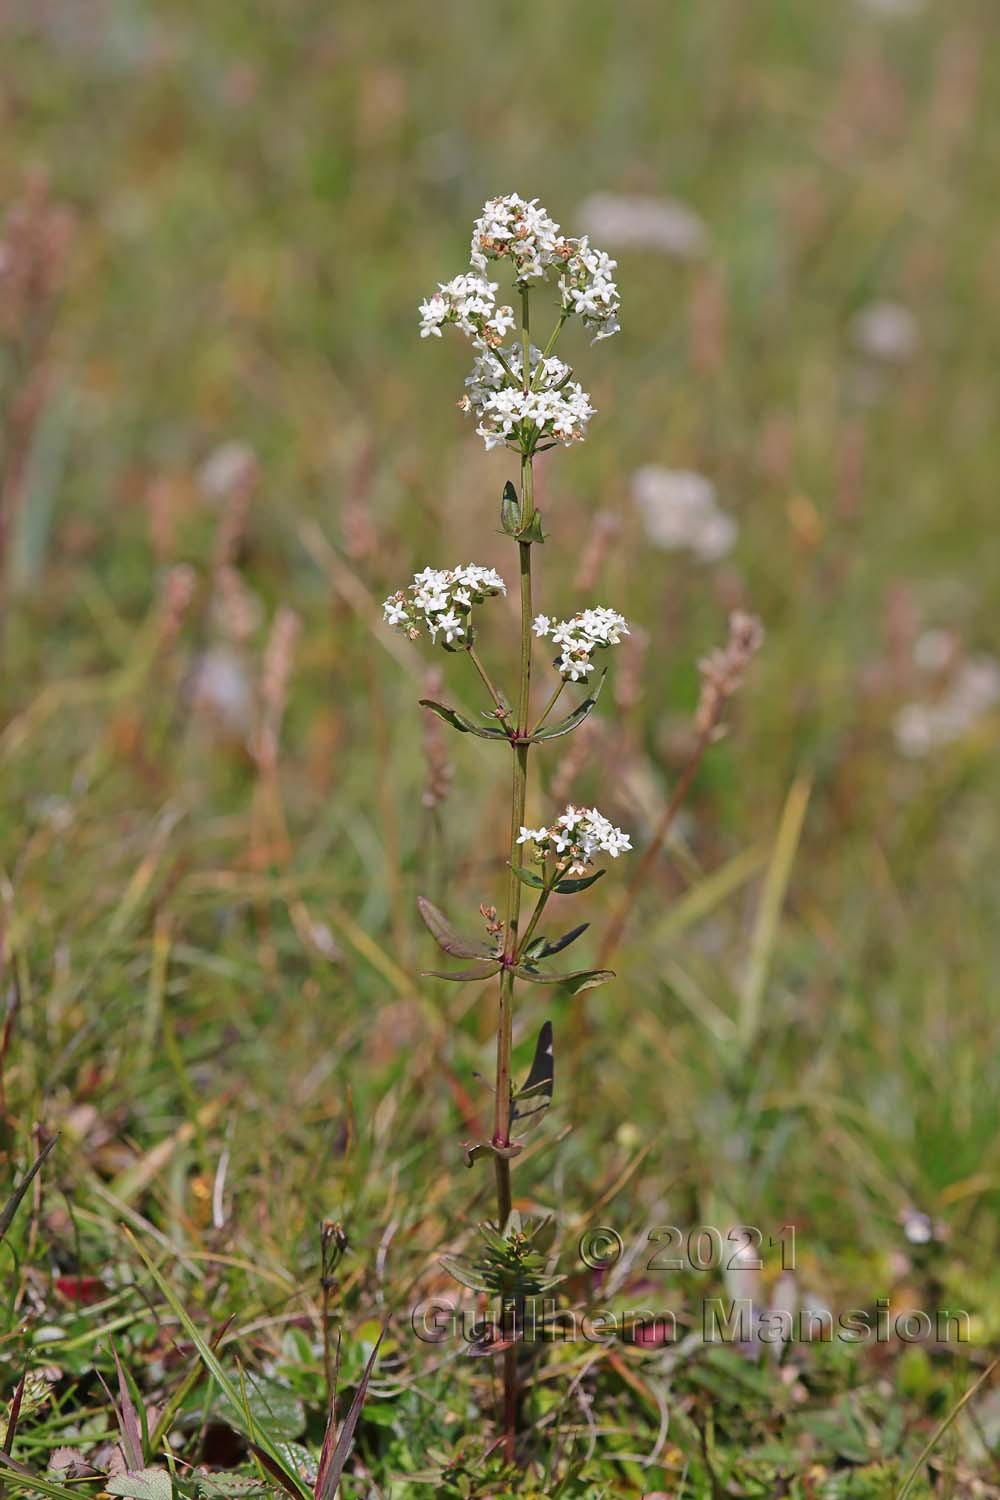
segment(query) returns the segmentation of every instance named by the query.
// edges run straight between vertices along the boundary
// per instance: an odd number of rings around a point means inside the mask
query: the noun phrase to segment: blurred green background
[[[515,1193],[581,1221],[623,1171],[628,1185],[603,1216],[636,1235],[651,1221],[798,1225],[804,1293],[966,1305],[982,1351],[1000,1330],[997,769],[997,350],[1000,339],[1000,14],[991,0],[759,0],[468,5],[7,0],[2,8],[0,480],[5,536],[0,745],[3,922],[20,1001],[7,1067],[6,1150],[23,1160],[34,1122],[65,1130],[61,1178],[89,1208],[74,1231],[54,1198],[45,1238],[49,1270],[121,1255],[114,1203],[125,1201],[188,1247],[214,1229],[206,1205],[222,1149],[230,1162],[220,1243],[297,1281],[312,1274],[317,1217],[347,1221],[356,1257],[346,1313],[379,1300],[374,1254],[390,1223],[398,1300],[486,1201],[486,1176],[465,1176],[456,1144],[482,1101],[471,1071],[489,1071],[491,1006],[479,993],[416,979],[429,954],[412,903],[426,889],[458,915],[499,896],[507,763],[477,742],[431,739],[415,700],[443,667],[452,699],[475,694],[469,664],[387,636],[377,605],[417,567],[473,560],[515,572],[496,515],[513,456],[486,452],[456,407],[469,357],[461,339],[419,340],[416,303],[467,264],[470,227],[486,197],[516,190],[618,255],[623,333],[594,347],[567,334],[573,366],[599,409],[585,444],[542,460],[539,606],[559,616],[596,600],[624,611],[637,628],[584,744],[546,752],[529,822],[556,796],[594,799],[642,845],[685,759],[700,656],[723,639],[730,608],[760,613],[768,639],[617,960],[618,983],[580,1001],[556,1000],[559,1127],[515,1176]],[[723,556],[655,545],[632,476],[646,466],[703,475],[738,529]],[[512,658],[516,614],[499,604],[484,618],[483,651],[502,676]],[[775,861],[775,836],[793,783],[810,798],[793,864]],[[200,1291],[217,1311],[263,1294],[251,1270]],[[735,1034],[748,983],[760,984],[761,1022],[748,1047]],[[529,996],[515,1038],[526,1056],[545,1008]],[[773,930],[759,915],[768,871],[781,914]],[[934,1225],[919,1252],[906,1234],[917,1211]]]

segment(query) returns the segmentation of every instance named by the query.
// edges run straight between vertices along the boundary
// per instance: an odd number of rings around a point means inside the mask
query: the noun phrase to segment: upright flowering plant
[[[571,732],[594,708],[607,668],[596,678],[594,657],[629,634],[623,615],[603,606],[590,607],[560,623],[533,611],[532,548],[545,540],[534,500],[533,465],[537,453],[583,439],[594,408],[570,367],[553,352],[566,323],[577,317],[598,341],[618,331],[619,294],[613,277],[616,263],[587,240],[566,237],[538,203],[511,195],[489,201],[473,229],[469,271],[441,285],[420,307],[421,337],[438,337],[451,325],[471,341],[476,353],[460,406],[477,420],[477,431],[488,449],[503,445],[520,456],[520,488],[508,482],[501,498],[501,526],[517,547],[521,623],[519,674],[512,700],[488,676],[474,645],[480,607],[507,587],[494,571],[473,564],[442,570],[427,568],[384,603],[384,618],[412,638],[424,633],[448,651],[467,651],[488,693],[491,706],[479,723],[438,702],[422,701],[457,731],[508,743],[513,762],[506,888],[502,911],[484,907],[485,938],[466,938],[428,900],[419,901],[424,922],[443,951],[475,965],[443,976],[464,981],[499,977],[494,1125],[491,1139],[467,1146],[466,1160],[492,1156],[496,1181],[496,1228],[484,1227],[488,1244],[482,1263],[448,1262],[460,1281],[500,1296],[506,1320],[513,1316],[514,1338],[505,1339],[505,1441],[512,1457],[517,1423],[516,1324],[527,1297],[548,1286],[535,1233],[512,1212],[511,1163],[521,1150],[520,1134],[543,1113],[551,1097],[553,1076],[551,1026],[542,1027],[528,1082],[515,1091],[511,1074],[512,1020],[516,983],[563,984],[576,993],[612,977],[609,970],[553,971],[548,962],[583,934],[587,923],[553,938],[539,933],[539,923],[551,895],[582,892],[605,873],[597,861],[616,858],[631,847],[629,838],[596,809],[566,808],[542,828],[527,828],[524,821],[530,751],[534,746]],[[551,640],[555,676],[544,710],[531,720],[532,648],[536,640]],[[548,293],[555,320],[542,347],[532,342],[532,302]],[[585,684],[585,694],[560,721],[552,713],[567,684]],[[498,301],[499,283],[488,278],[493,266],[511,273],[517,309]],[[535,900],[529,918],[521,921],[525,891]]]
[[[539,1033],[529,1078],[520,1090],[513,1087],[511,1069],[513,1005],[518,982],[562,985],[575,995],[614,976],[608,969],[556,971],[548,963],[583,934],[586,922],[551,937],[538,929],[550,897],[583,892],[606,873],[599,860],[614,860],[631,848],[630,839],[596,808],[568,807],[537,829],[524,825],[531,748],[572,732],[594,708],[608,669],[597,672],[596,657],[630,633],[623,615],[603,605],[588,606],[564,621],[534,611],[531,549],[545,540],[534,499],[533,466],[537,453],[583,439],[594,408],[570,367],[553,353],[565,325],[577,317],[597,342],[618,331],[619,294],[613,276],[616,263],[583,238],[567,238],[537,202],[511,195],[488,202],[473,229],[469,271],[440,286],[420,307],[422,337],[440,337],[445,326],[456,327],[477,351],[461,403],[488,449],[502,445],[519,455],[520,484],[506,483],[500,505],[500,525],[517,548],[520,605],[519,674],[512,699],[491,679],[475,648],[481,607],[507,589],[497,572],[475,564],[424,570],[383,604],[385,620],[414,639],[425,633],[446,651],[468,653],[491,702],[477,721],[435,700],[420,701],[457,731],[508,744],[512,761],[511,812],[502,916],[491,906],[481,907],[485,936],[465,937],[431,901],[419,900],[422,918],[442,951],[471,965],[439,976],[465,982],[498,978],[495,1109],[491,1139],[466,1145],[466,1163],[491,1156],[496,1179],[496,1224],[481,1226],[486,1248],[478,1261],[451,1257],[444,1262],[461,1283],[501,1301],[501,1332],[493,1347],[504,1352],[504,1448],[513,1458],[518,1420],[517,1339],[531,1301],[559,1280],[546,1274],[544,1226],[525,1224],[512,1208],[511,1165],[522,1149],[522,1135],[547,1109],[553,1086],[552,1028],[547,1021]],[[739,647],[722,689],[703,688],[704,732],[699,731],[697,757],[715,735],[722,701],[734,689],[748,653]],[[532,649],[538,640],[551,643],[554,678],[540,715],[532,717]],[[556,315],[543,347],[532,342],[532,316],[546,292]],[[519,313],[498,299],[499,283],[488,278],[493,265],[510,272]],[[567,686],[578,698],[565,717],[553,721],[554,708]],[[614,919],[614,937],[620,935],[635,888],[633,882]],[[645,871],[667,826],[662,822],[641,864]],[[525,891],[535,903],[525,922],[521,917]]]

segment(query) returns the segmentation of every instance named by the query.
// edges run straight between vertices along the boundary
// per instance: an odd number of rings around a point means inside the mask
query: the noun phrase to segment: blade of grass
[[[175,1418],[198,1380],[201,1369],[200,1360],[196,1359],[180,1384],[165,1406],[149,1439],[148,1448],[151,1455],[155,1455],[166,1438]],[[235,1313],[217,1330],[211,1341],[209,1347],[215,1350],[232,1323]]]
[[[0,1450],[0,1467],[4,1470],[6,1483],[12,1487],[22,1487],[30,1493],[48,1496],[53,1500],[80,1500],[81,1491],[68,1489],[45,1480],[38,1476],[26,1466],[18,1463]]]
[[[947,1430],[976,1393],[989,1379],[1000,1364],[999,1355],[988,1366],[939,1424],[911,1468],[897,1494],[896,1500],[904,1500],[911,1489],[921,1469]]]
[[[3,1240],[29,1187],[60,1137],[56,1135],[41,1151],[21,1182],[8,1199],[0,1215],[0,1241]]]
[[[151,1277],[197,1350],[200,1358],[236,1411],[241,1410],[243,1403],[240,1392],[228,1376],[212,1347],[207,1343],[167,1280],[132,1232],[123,1224],[123,1230]],[[276,1447],[265,1434],[261,1434],[260,1446],[297,1492],[305,1500],[306,1494],[297,1477],[289,1474]]]
[[[638,939],[643,945],[671,942],[708,916],[753,876],[765,861],[766,851],[757,845],[737,855],[711,874],[702,879],[672,905],[660,921],[650,924],[649,934]]]
[[[772,856],[768,868],[751,938],[748,967],[741,997],[739,1021],[739,1040],[744,1051],[752,1044],[759,1026],[761,1003],[768,976],[780,918],[811,792],[811,777],[801,775],[793,782],[785,802]]]

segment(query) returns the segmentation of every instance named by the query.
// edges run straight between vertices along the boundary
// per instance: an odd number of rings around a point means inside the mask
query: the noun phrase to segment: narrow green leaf
[[[510,868],[521,883],[536,889],[543,889],[545,885],[544,880],[537,874],[523,867],[511,864]]]
[[[478,725],[448,706],[426,699],[419,699],[420,705],[428,709],[460,732],[473,734],[478,737],[489,739],[508,739],[507,733],[501,728],[489,728]]]
[[[13,1489],[21,1489],[29,1494],[46,1496],[53,1500],[80,1500],[81,1492],[79,1488],[72,1489],[50,1482],[37,1475],[29,1468],[0,1451],[0,1468],[3,1472],[3,1483]]]
[[[554,739],[569,733],[588,717],[598,699],[609,669],[604,668],[596,682],[593,691],[565,718],[554,725],[541,728],[530,736],[531,742],[537,742]]]
[[[548,1107],[552,1099],[554,1080],[553,1032],[551,1022],[546,1020],[539,1031],[532,1064],[526,1082],[513,1098],[512,1123],[539,1117]]]
[[[591,971],[579,971],[563,974],[548,974],[532,970],[522,965],[515,970],[517,976],[530,982],[541,984],[564,984],[574,996],[588,989],[596,987],[615,977],[614,971],[603,970]]]
[[[589,928],[590,923],[582,923],[556,939],[551,940],[541,936],[533,940],[526,952],[526,957],[533,961],[554,955],[566,949]]]
[[[492,1289],[489,1283],[472,1262],[463,1257],[453,1256],[441,1256],[438,1261],[446,1271],[458,1282],[469,1289],[481,1292],[488,1292]]]
[[[489,979],[499,972],[501,965],[495,962],[484,968],[454,971],[421,971],[422,977],[433,977],[456,982],[473,982]]]
[[[573,878],[566,878],[558,881],[554,887],[555,892],[562,894],[572,894],[581,892],[594,884],[606,874],[606,870],[600,869],[593,874],[585,877]]]
[[[417,900],[418,910],[428,930],[438,945],[445,952],[456,957],[491,959],[495,956],[494,951],[487,943],[478,940],[465,938],[454,929],[443,913],[426,898],[419,896]]]

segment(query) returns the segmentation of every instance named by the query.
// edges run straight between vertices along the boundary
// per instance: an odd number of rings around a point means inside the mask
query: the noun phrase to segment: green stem
[[[542,359],[539,363],[538,370],[535,377],[535,382],[541,378],[542,362],[549,357],[553,350],[560,334],[570,315],[564,308],[542,352]]]
[[[510,730],[508,711],[500,694],[482,663],[473,645],[470,643],[467,648],[468,653],[480,677],[487,689],[497,710],[497,716],[505,729]]]
[[[540,717],[532,730],[533,735],[542,727],[556,703],[562,692],[565,685],[565,679],[561,678],[556,688],[552,694]]]
[[[494,1143],[503,1146],[510,1144],[512,1015],[514,983],[510,965],[516,955],[522,886],[513,870],[518,854],[517,838],[525,816],[529,743],[515,745],[513,770],[505,922],[505,958],[508,964],[501,977],[499,1002]],[[530,703],[532,612],[531,543],[519,541],[521,620],[521,651],[516,725],[519,735],[527,735]],[[501,1230],[510,1210],[510,1163],[498,1157],[496,1161],[499,1226]],[[534,514],[532,458],[523,454],[521,468],[521,513],[526,526]]]
[[[508,877],[506,898],[504,967],[501,975],[498,1006],[494,1145],[509,1145],[512,1101],[511,1066],[514,983],[513,965],[518,949],[518,930],[522,885],[512,871],[518,854],[517,836],[524,821],[530,744],[514,744]],[[530,708],[532,621],[531,541],[518,541],[521,614],[521,651],[516,724],[519,737],[527,734]],[[509,1463],[515,1459],[518,1399],[517,1345],[504,1351],[504,1401],[503,1405],[504,1453]],[[502,1232],[512,1209],[511,1161],[495,1156],[498,1228]],[[534,513],[532,453],[521,452],[521,526],[530,526]],[[523,388],[529,390],[530,351],[529,290],[522,289]]]
[[[522,958],[533,935],[547,902],[552,892],[552,887],[549,887],[540,892],[538,900],[518,948],[518,957]]]

